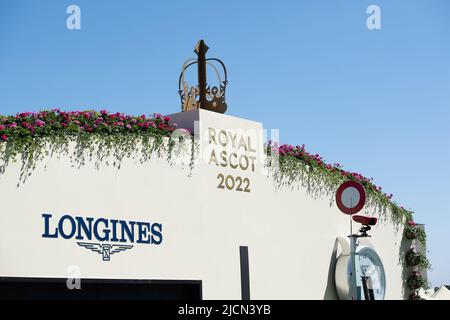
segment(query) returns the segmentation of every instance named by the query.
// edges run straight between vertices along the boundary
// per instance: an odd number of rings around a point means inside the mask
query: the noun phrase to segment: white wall
[[[196,164],[190,176],[188,167],[170,166],[166,159],[153,159],[143,164],[131,159],[124,159],[120,169],[104,165],[97,170],[91,161],[80,168],[72,167],[68,157],[44,159],[25,183],[17,187],[21,162],[9,166],[0,178],[1,211],[0,216],[0,276],[29,277],[67,277],[67,265],[78,265],[84,278],[150,279],[179,279],[202,280],[204,299],[240,299],[239,245],[247,245],[249,249],[251,299],[336,299],[333,266],[337,249],[336,237],[349,235],[349,218],[340,212],[328,197],[313,199],[302,186],[279,187],[274,180],[260,173],[261,163],[257,165],[255,172],[219,167],[202,162]],[[42,213],[50,213],[57,218],[65,214],[163,223],[163,243],[158,246],[135,244],[134,248],[111,256],[111,261],[102,261],[100,255],[77,245],[76,240],[42,238],[43,226]],[[397,231],[387,220],[373,228],[371,242],[383,260],[387,276],[386,299],[402,299],[401,266],[399,262],[399,252],[402,230]],[[262,124],[201,110],[191,114],[174,114],[175,122],[183,123],[183,117],[199,118],[202,135],[210,127],[218,129],[246,129],[262,129]],[[217,189],[217,176],[219,172],[250,178],[251,192]],[[262,148],[262,139],[256,135],[251,138]],[[200,149],[207,149],[203,142]]]

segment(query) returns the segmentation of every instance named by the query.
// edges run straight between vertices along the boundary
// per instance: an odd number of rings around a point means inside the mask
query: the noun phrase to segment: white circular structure
[[[373,292],[375,300],[384,300],[386,289],[386,279],[385,272],[382,261],[374,249],[368,246],[359,246],[356,251],[357,255],[356,258],[359,259],[359,274],[370,278],[372,284]],[[350,291],[351,283],[351,274],[352,270],[351,261],[351,255],[344,252],[339,257],[336,266],[335,275],[336,287],[338,294],[340,300],[351,300],[351,295]],[[364,299],[364,294],[362,294],[360,299]]]

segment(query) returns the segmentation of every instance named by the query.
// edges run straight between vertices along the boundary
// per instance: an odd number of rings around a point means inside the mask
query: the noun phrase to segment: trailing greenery
[[[417,272],[412,272],[407,281],[407,284],[410,290],[416,290],[420,288],[427,288],[428,286],[428,284],[424,277],[419,273]]]
[[[410,240],[416,239],[420,241],[424,245],[426,241],[426,234],[424,230],[418,226],[417,226],[415,222],[411,220],[408,220],[406,224],[404,229],[405,237]]]
[[[418,291],[421,288],[428,289],[428,284],[420,273],[422,270],[425,271],[431,268],[431,265],[425,254],[421,252],[416,252],[415,247],[415,242],[420,241],[424,246],[426,241],[426,235],[423,229],[416,224],[413,220],[408,220],[405,226],[404,231],[404,235],[407,240],[411,242],[411,248],[406,252],[405,257],[406,266],[412,268],[413,270],[407,280],[407,284],[409,289],[414,291],[409,295],[409,300],[417,300],[421,298]]]
[[[389,210],[393,221],[398,224],[402,225],[407,221],[412,219],[413,212],[404,208],[392,200],[393,195],[384,193],[382,187],[374,185],[373,178],[366,178],[360,173],[345,171],[339,163],[331,164],[327,164],[319,154],[311,154],[305,150],[305,146],[293,146],[284,144],[279,147],[269,142],[266,148],[266,152],[269,157],[269,161],[268,165],[273,167],[278,158],[279,166],[275,174],[279,181],[284,182],[291,183],[295,181],[302,183],[310,193],[327,194],[332,198],[339,185],[343,182],[349,180],[353,180],[360,183],[364,186],[367,197],[367,205],[374,207],[380,212],[385,213]]]
[[[425,255],[421,252],[416,252],[412,249],[411,249],[406,253],[405,258],[408,267],[415,267],[426,270],[431,268],[431,266],[428,260]]]
[[[30,112],[20,113],[14,116],[0,116],[0,174],[4,173],[9,163],[14,162],[20,159],[22,163],[21,172],[21,179],[25,180],[30,175],[36,164],[46,156],[55,154],[59,157],[63,154],[69,154],[72,163],[79,166],[84,165],[87,160],[95,160],[96,168],[103,162],[119,167],[124,157],[135,158],[142,162],[146,161],[155,153],[158,157],[166,153],[170,159],[175,142],[172,137],[177,136],[179,141],[187,135],[173,135],[177,124],[172,124],[169,117],[164,117],[158,113],[148,117],[144,115],[138,116],[132,116],[119,113],[111,114],[104,110],[98,112],[89,110],[83,111],[64,112],[56,109],[34,113]],[[195,151],[191,150],[192,156]],[[187,137],[191,137],[190,132]],[[192,148],[196,144],[192,143]]]

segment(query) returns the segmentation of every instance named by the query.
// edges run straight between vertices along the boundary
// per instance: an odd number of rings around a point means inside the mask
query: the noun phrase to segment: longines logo
[[[141,222],[110,219],[103,218],[81,217],[73,217],[69,215],[64,215],[54,224],[52,224],[52,214],[42,214],[44,221],[44,229],[43,238],[57,238],[81,240],[76,242],[79,246],[101,255],[103,261],[110,261],[111,255],[117,253],[132,249],[135,243],[139,244],[156,245],[161,244],[163,239],[162,230],[162,224],[158,223]],[[95,242],[90,241],[95,240]]]
[[[105,244],[95,243],[77,242],[78,245],[86,248],[98,253],[102,255],[103,261],[110,261],[110,255],[116,253],[130,249],[134,247],[131,245],[117,245]]]

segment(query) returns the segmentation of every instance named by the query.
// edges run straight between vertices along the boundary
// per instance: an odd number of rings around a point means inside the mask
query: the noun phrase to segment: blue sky
[[[192,51],[198,39],[204,39],[211,49],[207,55],[223,58],[229,71],[228,114],[263,122],[266,128],[280,128],[280,141],[293,144],[305,144],[310,151],[319,153],[330,162],[340,162],[348,169],[370,176],[400,203],[415,210],[416,221],[426,224],[429,240],[428,245],[433,269],[429,274],[433,285],[450,284],[450,187],[450,125],[450,2],[443,0],[403,1],[359,0],[337,1],[129,1],[45,0],[38,1],[0,0],[0,112],[6,114],[55,107],[66,109],[100,108],[134,114],[159,112],[165,114],[180,111],[177,82],[182,62],[195,55]],[[66,25],[66,7],[76,3],[81,9],[81,30],[67,30]],[[370,30],[366,27],[367,7],[376,3],[381,9],[381,30]]]

